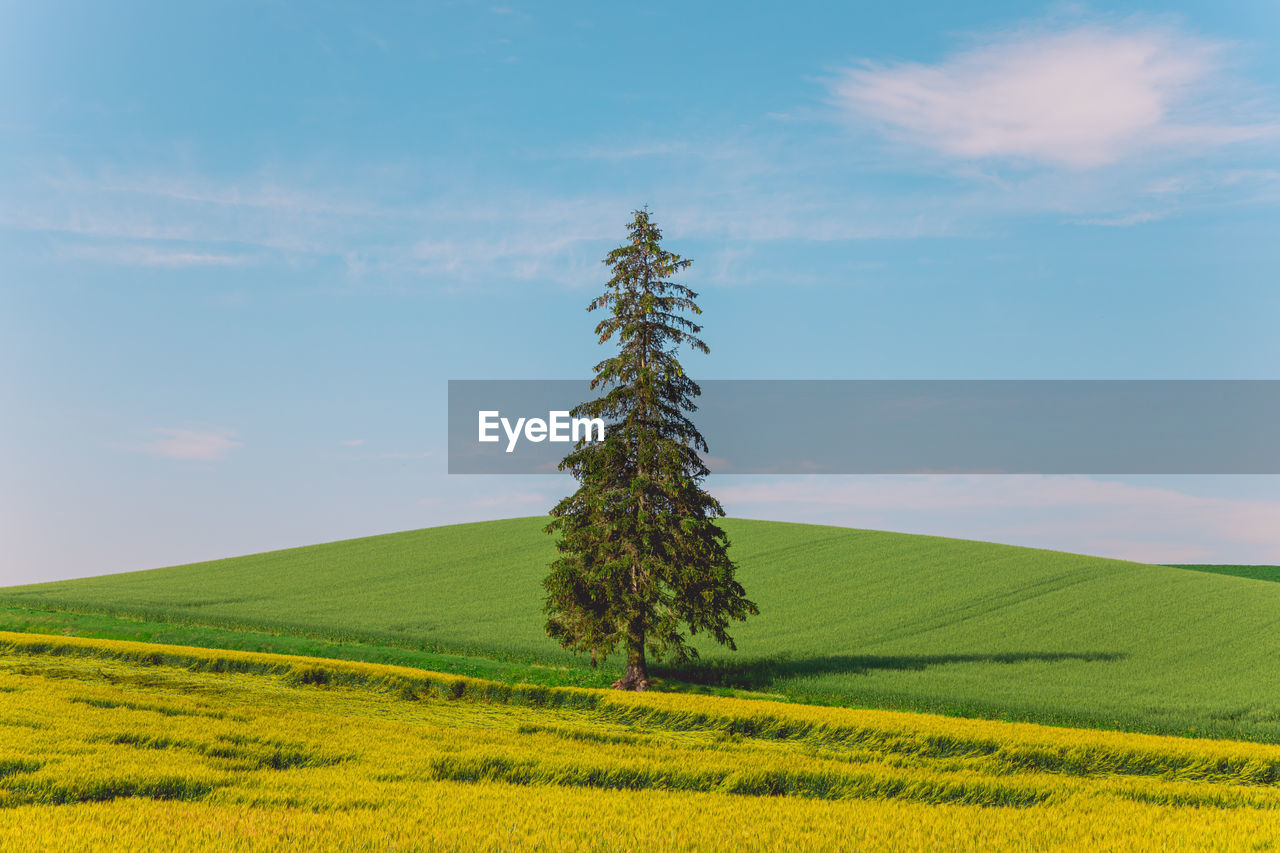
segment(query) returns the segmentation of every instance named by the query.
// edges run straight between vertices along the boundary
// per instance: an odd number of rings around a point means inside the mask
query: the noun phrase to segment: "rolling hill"
[[[657,671],[671,681],[747,689],[817,703],[872,706],[1161,732],[1280,741],[1280,584],[1250,578],[969,541],[841,528],[732,519],[725,521],[744,586],[763,612],[737,629],[738,653],[708,647],[697,665]],[[554,549],[539,517],[418,530],[176,567],[0,590],[0,601],[27,609],[68,609],[389,646],[578,669],[586,662],[562,652],[543,635],[540,581]]]

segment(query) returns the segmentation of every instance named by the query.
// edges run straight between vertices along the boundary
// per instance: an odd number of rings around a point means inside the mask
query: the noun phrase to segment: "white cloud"
[[[1202,205],[1274,200],[1279,185],[1270,164],[1241,162],[1182,175],[1184,164],[1155,159],[1095,172],[1034,170],[1011,175],[984,161],[960,164],[946,187],[849,189],[849,170],[860,172],[877,158],[850,164],[847,140],[789,134],[735,137],[733,140],[578,146],[541,155],[582,166],[587,171],[615,172],[604,160],[662,156],[662,178],[618,185],[612,178],[573,193],[527,185],[458,181],[390,165],[357,167],[358,186],[317,182],[314,171],[267,169],[221,181],[180,169],[130,173],[109,167],[69,170],[63,163],[33,169],[23,185],[0,193],[0,228],[29,232],[42,237],[25,243],[58,259],[178,270],[271,266],[345,273],[346,282],[365,286],[371,283],[390,288],[503,287],[515,283],[596,285],[602,280],[601,259],[623,233],[630,209],[651,201],[662,225],[680,250],[683,240],[711,243],[689,249],[699,260],[694,275],[712,283],[805,282],[809,271],[789,265],[784,271],[772,266],[770,244],[984,235],[993,222],[1047,213],[1071,223],[1122,226],[1169,217]],[[1118,152],[1162,134],[1189,146],[1187,127],[1212,128],[1212,123],[1188,124],[1176,134],[1171,119],[1130,138],[1101,134],[1091,147],[1055,136],[1052,110],[1042,115],[1035,99],[1026,96],[1030,115],[1018,133],[1003,127],[1007,118],[991,84],[969,99],[996,101],[989,111],[974,117],[963,98],[950,105],[950,96],[970,84],[972,58],[999,55],[1007,66],[1029,49],[1008,47],[1009,42],[970,53],[935,66],[903,66],[850,72],[840,83],[851,104],[861,98],[864,118],[869,104],[902,120],[881,120],[898,134],[912,133],[928,144],[1024,154],[1026,158]],[[920,105],[872,101],[918,77],[939,82]],[[973,124],[965,134],[951,134],[946,122]]]
[[[361,446],[365,443],[365,439],[361,438],[351,439],[340,441],[341,445],[349,447],[357,447]]]
[[[1141,211],[1132,213],[1108,217],[1098,217],[1081,220],[1081,224],[1097,225],[1107,227],[1125,227],[1142,224],[1163,219],[1168,214],[1151,211]]]
[[[290,177],[267,170],[221,182],[186,171],[126,172],[110,167],[77,171],[55,162],[32,173],[24,186],[0,195],[0,227],[46,235],[36,246],[51,245],[58,258],[121,265],[179,268],[224,266],[313,265],[344,269],[352,280],[443,286],[539,281],[575,285],[600,282],[601,259],[623,233],[632,208],[649,200],[672,237],[718,241],[829,241],[952,234],[953,214],[918,200],[846,195],[777,183],[781,152],[736,140],[731,143],[658,142],[636,146],[559,149],[544,156],[576,162],[662,155],[677,161],[663,182],[629,190],[606,188],[570,193],[500,185],[451,184],[451,179],[437,178],[420,195],[405,194],[403,186],[419,180],[390,167],[360,171],[369,177],[357,188],[318,184],[306,170]],[[821,170],[832,163],[801,157],[807,168]],[[698,269],[718,261],[703,251]]]
[[[137,450],[172,459],[202,461],[210,461],[223,458],[231,451],[243,445],[228,431],[204,432],[175,428],[156,428],[151,431],[155,437],[151,440],[136,447]]]
[[[80,246],[68,250],[68,256],[99,262],[125,266],[134,266],[160,268],[215,267],[244,265],[250,260],[249,256],[216,252],[176,250],[147,245],[127,245],[123,246]]]
[[[1079,476],[928,475],[885,477],[789,477],[738,483],[722,481],[712,490],[731,514],[904,531],[1003,542],[1154,562],[1280,562],[1280,501],[1199,496],[1175,489]]]
[[[956,158],[975,160],[994,158],[1076,168],[1100,167],[1146,151],[1167,149],[1196,150],[1276,135],[1276,123],[1235,123],[1226,106],[1233,98],[1218,73],[1223,44],[1165,27],[1130,25],[1083,25],[1055,33],[1016,31],[931,65],[919,63],[868,64],[845,70],[831,85],[835,100],[856,123],[872,122],[891,135]]]
[[[274,181],[256,179],[220,183],[196,176],[124,175],[114,172],[93,176],[68,171],[57,164],[44,174],[33,173],[24,191],[10,191],[0,196],[0,227],[63,236],[61,256],[122,265],[160,267],[222,266],[261,263],[267,256],[330,255],[352,240],[377,240],[403,212],[375,206],[346,193],[294,189]]]

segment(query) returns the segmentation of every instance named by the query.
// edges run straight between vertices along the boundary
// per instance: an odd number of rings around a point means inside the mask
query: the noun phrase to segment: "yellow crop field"
[[[0,633],[0,850],[46,849],[638,850],[894,848],[919,849],[1274,849],[1280,846],[1280,746],[1164,737],[690,695],[519,687],[390,666],[132,643]]]

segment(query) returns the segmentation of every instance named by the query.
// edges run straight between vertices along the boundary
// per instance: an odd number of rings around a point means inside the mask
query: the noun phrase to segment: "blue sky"
[[[450,522],[540,513],[571,486],[561,478],[448,477],[443,452],[447,379],[582,377],[599,356],[584,307],[603,281],[600,259],[620,239],[631,209],[648,203],[673,249],[696,260],[685,281],[701,293],[712,355],[688,360],[695,376],[727,378],[1278,378],[1280,300],[1280,6],[1270,2],[1078,5],[1006,3],[785,4],[0,3],[0,583],[124,570]],[[1280,562],[1280,482],[1270,477],[1047,477],[721,478],[708,484],[734,514],[963,536],[1157,561]]]

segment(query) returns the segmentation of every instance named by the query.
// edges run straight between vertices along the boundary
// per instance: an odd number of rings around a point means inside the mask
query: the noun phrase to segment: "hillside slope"
[[[1186,733],[1206,733],[1280,741],[1280,583],[963,540],[773,522],[726,520],[742,582],[762,614],[736,630],[739,653],[709,648],[702,664],[665,673],[685,680],[750,688],[810,700]],[[164,569],[0,590],[0,599],[32,607],[69,607],[407,645],[571,666],[584,663],[561,652],[543,636],[540,581],[554,549],[539,517],[426,529]]]

